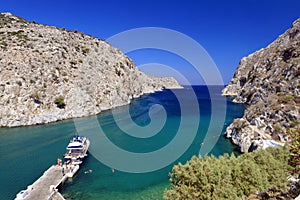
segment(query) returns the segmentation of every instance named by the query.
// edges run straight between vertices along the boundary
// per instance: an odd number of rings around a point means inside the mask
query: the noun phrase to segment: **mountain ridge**
[[[286,132],[290,128],[295,128],[299,127],[300,121],[299,112],[300,114],[300,84],[299,80],[300,70],[300,18],[293,23],[292,27],[279,36],[278,38],[266,47],[255,52],[246,57],[242,58],[237,68],[233,77],[228,85],[222,91],[223,95],[233,97],[233,102],[238,103],[243,103],[248,104],[243,117],[235,120],[227,129],[225,134],[234,144],[238,145],[241,152],[247,152],[266,147],[268,142],[275,142],[275,145],[280,145],[290,140],[289,134]]]
[[[0,127],[9,127],[42,124],[70,118],[87,116],[97,114],[104,110],[130,103],[131,98],[136,98],[144,94],[159,91],[165,88],[181,88],[174,78],[160,78],[147,75],[140,71],[135,65],[133,61],[119,50],[106,42],[95,37],[57,27],[39,24],[27,21],[10,13],[0,13],[0,103],[1,107],[0,114]]]

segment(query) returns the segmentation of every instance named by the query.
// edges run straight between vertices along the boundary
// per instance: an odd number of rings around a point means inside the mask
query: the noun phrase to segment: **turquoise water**
[[[69,181],[62,190],[62,194],[68,199],[90,199],[88,200],[100,199],[162,199],[164,189],[169,187],[168,174],[171,170],[173,165],[179,162],[185,163],[193,155],[198,155],[200,146],[201,142],[202,143],[210,122],[211,110],[210,111],[211,98],[222,100],[220,87],[216,87],[210,97],[206,87],[198,86],[193,88],[197,95],[200,111],[200,119],[199,128],[196,136],[188,150],[177,160],[166,167],[157,171],[146,173],[127,173],[116,170],[112,171],[111,167],[106,166],[97,160],[93,155],[89,155],[82,166],[79,172],[74,179]],[[11,128],[0,128],[0,168],[1,174],[0,185],[0,200],[13,199],[17,193],[35,181],[50,165],[55,163],[57,157],[61,157],[69,140],[73,135],[76,129],[73,120],[64,121],[45,125],[27,127]],[[97,118],[107,137],[114,143],[120,147],[129,151],[136,152],[150,152],[161,148],[170,142],[175,135],[180,123],[180,117],[184,117],[192,122],[195,116],[189,113],[184,116],[181,115],[180,108],[178,101],[174,95],[169,89],[164,91],[145,95],[140,98],[133,100],[129,107],[132,119],[138,124],[142,126],[147,125],[150,121],[148,111],[151,105],[155,104],[159,104],[163,106],[167,113],[167,120],[162,130],[155,136],[145,139],[131,137],[121,131],[116,124],[112,115],[111,111],[105,111],[98,115]],[[227,111],[224,128],[235,118],[243,115],[244,105],[234,104],[227,98]],[[210,154],[218,155],[228,152],[235,152],[235,147],[227,140],[221,136]],[[188,99],[190,87],[179,91],[181,95]],[[119,113],[125,112],[128,107],[124,106],[114,110]],[[94,171],[91,173],[83,173],[90,169]],[[184,128],[188,132],[188,126]]]

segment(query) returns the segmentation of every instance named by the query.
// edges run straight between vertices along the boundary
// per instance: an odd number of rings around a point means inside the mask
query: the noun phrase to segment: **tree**
[[[237,199],[248,196],[253,193],[261,192],[265,192],[271,189],[274,191],[285,191],[287,188],[287,180],[286,178],[290,169],[288,163],[288,149],[284,147],[280,147],[278,148],[270,148],[249,153],[246,153],[237,157],[233,154],[230,156],[226,154],[217,158],[213,156],[206,156],[203,158],[194,156],[190,161],[183,165],[180,163],[174,167],[170,175],[170,180],[172,184],[171,189],[165,191],[164,195],[164,199],[168,200],[179,199]]]

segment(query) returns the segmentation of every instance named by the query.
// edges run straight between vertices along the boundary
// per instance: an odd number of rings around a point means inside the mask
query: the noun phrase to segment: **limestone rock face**
[[[233,142],[239,146],[242,152],[246,152],[250,150],[250,146],[260,144],[262,139],[270,139],[285,142],[289,140],[288,134],[286,132],[288,128],[299,126],[300,116],[299,118],[300,106],[300,81],[299,77],[300,73],[300,18],[293,23],[292,27],[279,37],[272,43],[268,46],[242,59],[232,79],[227,87],[223,91],[223,95],[234,97],[233,101],[237,103],[245,103],[249,105],[244,114],[243,119],[238,119],[243,121],[245,127],[241,128],[238,123],[231,124],[227,129],[226,135],[231,138]]]
[[[131,59],[126,56],[119,50],[102,40],[77,32],[29,22],[21,18],[8,13],[0,13],[0,127],[7,126],[7,127],[40,124],[71,118],[97,114],[103,110],[126,104],[133,98],[139,97],[143,94],[161,90],[165,88],[180,88],[179,84],[172,78],[160,78],[149,76],[139,71]]]

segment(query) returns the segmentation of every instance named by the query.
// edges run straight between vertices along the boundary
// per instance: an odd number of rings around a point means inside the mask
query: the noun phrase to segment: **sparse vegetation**
[[[6,47],[7,47],[8,44],[4,41],[1,41],[0,44],[1,46]]]
[[[298,175],[300,175],[300,128],[296,129],[289,129],[289,131],[288,132],[292,139],[291,143],[289,145],[290,150],[289,157],[289,163],[293,168],[294,169],[293,172]]]
[[[86,55],[87,54],[90,52],[90,49],[86,47],[83,47],[82,49],[82,53]]]
[[[120,67],[123,69],[125,68],[125,67],[123,63],[124,62],[119,62]]]
[[[58,82],[58,80],[59,78],[54,70],[52,70],[51,73],[52,79],[55,81],[53,82]]]
[[[19,80],[15,82],[18,84],[16,85],[22,86],[22,82]]]
[[[30,99],[31,97],[34,101],[34,103],[39,104],[41,103],[40,97],[38,92],[37,91],[30,95]]]
[[[77,61],[73,60],[71,61],[70,62],[71,65],[76,65],[77,63]]]
[[[282,103],[286,104],[294,102],[294,96],[290,95],[284,95],[286,96],[282,96],[282,97],[278,99],[278,103]]]
[[[77,52],[81,52],[85,55],[89,53],[90,51],[91,50],[87,47],[79,45],[78,45],[76,46],[75,47],[75,48]]]
[[[75,46],[76,51],[79,52],[80,52],[80,46]]]
[[[61,109],[65,108],[66,105],[64,101],[64,97],[61,95],[57,97],[56,97],[54,101],[54,102],[57,106],[57,107]]]
[[[274,128],[276,132],[280,132],[281,130],[280,126],[276,125],[275,124]]]
[[[4,117],[0,121],[0,126],[16,126],[40,123],[41,121],[46,123],[62,119],[73,117],[70,111],[79,101],[72,101],[76,96],[77,91],[88,88],[85,95],[83,97],[83,101],[91,101],[92,103],[82,105],[84,115],[93,114],[100,111],[99,106],[95,109],[95,103],[100,99],[105,103],[104,107],[113,107],[117,105],[126,103],[133,96],[140,94],[136,91],[141,91],[147,83],[153,81],[152,77],[148,77],[142,74],[145,78],[141,84],[136,81],[134,87],[138,88],[129,88],[127,84],[122,88],[125,77],[117,77],[112,66],[114,62],[117,65],[125,59],[123,54],[119,54],[112,46],[107,44],[92,36],[87,36],[82,33],[75,34],[71,31],[50,26],[44,25],[35,25],[10,14],[2,14],[0,18],[0,50],[2,54],[0,61],[1,78],[0,89],[3,95],[3,100],[0,115]],[[52,109],[57,107],[64,108],[71,114],[60,114],[60,109]],[[124,71],[121,66],[117,66],[120,71],[118,71],[119,76],[124,76]],[[133,69],[127,79],[131,79],[132,74],[137,74],[138,70]],[[156,79],[159,86],[165,84],[164,80]],[[147,91],[158,88],[149,84]],[[43,115],[50,112],[54,114],[51,116]],[[117,85],[119,85],[118,94],[116,90]],[[90,55],[88,61],[85,55]],[[108,95],[102,91],[109,91]],[[20,120],[14,120],[21,116]],[[106,99],[116,99],[109,101]],[[11,109],[16,109],[11,112]]]
[[[115,65],[115,73],[120,77],[122,74],[120,69],[118,69]]]
[[[299,125],[300,125],[300,122],[298,121],[293,121],[290,123],[290,127],[293,128]]]
[[[37,91],[31,95],[31,98],[35,99],[39,99],[39,95]]]

